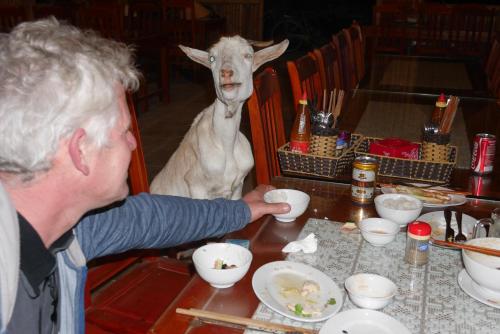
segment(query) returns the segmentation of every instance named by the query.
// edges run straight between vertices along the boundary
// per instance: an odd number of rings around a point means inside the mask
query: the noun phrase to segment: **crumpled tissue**
[[[317,249],[317,242],[318,244],[316,237],[314,233],[312,233],[305,237],[304,239],[291,242],[285,246],[282,250],[282,252],[288,253],[292,253],[297,252],[302,250],[305,253],[314,253]]]

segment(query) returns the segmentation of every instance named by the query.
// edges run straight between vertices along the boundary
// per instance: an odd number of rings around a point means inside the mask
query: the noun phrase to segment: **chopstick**
[[[452,124],[454,120],[460,99],[458,97],[454,96],[450,96],[450,101],[447,106],[445,110],[439,126],[439,133],[446,134],[450,132]]]
[[[500,250],[493,249],[470,245],[438,240],[431,238],[432,242],[438,245],[451,247],[456,248],[463,249],[488,255],[499,257],[500,257]]]
[[[211,320],[220,321],[224,323],[241,325],[249,328],[273,332],[282,332],[290,334],[318,334],[317,330],[303,328],[275,323],[236,316],[214,312],[191,308],[190,309],[178,308],[175,311],[180,314]]]

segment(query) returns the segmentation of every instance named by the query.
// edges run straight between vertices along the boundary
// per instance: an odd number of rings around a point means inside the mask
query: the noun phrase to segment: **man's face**
[[[118,101],[116,105],[119,109],[119,117],[115,125],[110,131],[108,143],[96,152],[94,158],[93,169],[95,185],[95,190],[94,195],[97,195],[100,204],[105,205],[121,199],[127,196],[129,191],[127,182],[128,170],[131,158],[131,152],[136,148],[137,144],[136,140],[130,129],[130,115],[126,101],[124,90],[120,87],[118,95]]]

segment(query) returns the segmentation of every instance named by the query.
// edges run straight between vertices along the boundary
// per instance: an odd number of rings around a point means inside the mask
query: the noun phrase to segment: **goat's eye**
[[[216,62],[215,61],[215,57],[214,56],[210,56],[209,59],[210,63]]]
[[[244,56],[245,59],[252,59],[253,55],[249,53],[246,53]]]

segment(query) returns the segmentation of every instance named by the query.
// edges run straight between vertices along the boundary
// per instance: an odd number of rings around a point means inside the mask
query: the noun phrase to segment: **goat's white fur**
[[[262,64],[278,57],[285,51],[288,45],[287,39],[280,43],[255,52],[249,42],[239,36],[223,37],[207,52],[179,45],[189,58],[211,69],[217,97],[214,103],[198,114],[178,148],[161,171],[155,177],[151,185],[151,192],[157,194],[167,194],[202,199],[224,198],[231,199],[241,199],[244,179],[253,166],[254,162],[250,145],[247,139],[239,130],[243,103],[249,98],[253,90],[253,82],[252,73]]]

